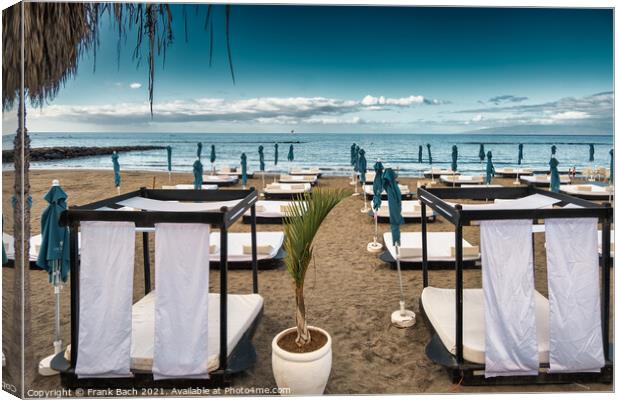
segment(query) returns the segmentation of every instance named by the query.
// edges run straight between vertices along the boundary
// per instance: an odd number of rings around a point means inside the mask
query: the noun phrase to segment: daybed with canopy
[[[459,175],[440,175],[440,181],[446,185],[454,185],[459,186],[462,184],[476,184],[480,185],[484,183],[484,176]]]
[[[455,288],[429,287],[429,238],[424,217],[422,221],[422,260],[423,289],[420,299],[420,309],[433,336],[426,348],[426,355],[434,362],[446,368],[454,382],[473,385],[488,384],[598,382],[611,382],[613,373],[610,333],[610,227],[614,212],[609,204],[600,204],[530,186],[482,188],[418,188],[424,216],[428,206],[455,226],[454,239],[456,244]],[[482,289],[464,289],[463,279],[464,253],[462,243],[463,227],[471,225],[472,221],[480,221],[482,266]],[[534,286],[535,261],[532,232],[544,219],[545,229],[549,299],[537,292]],[[467,205],[451,205],[444,199],[466,199],[473,200],[504,199],[493,204]],[[597,223],[602,224],[602,269],[598,267]],[[543,202],[553,203],[553,207],[541,207]]]
[[[281,200],[292,199],[296,199],[301,196],[305,193],[311,193],[312,186],[308,183],[298,183],[294,184],[278,183],[270,183],[264,188],[263,193],[266,199],[274,199]]]
[[[259,200],[256,204],[256,224],[282,224],[285,216],[291,216],[291,207],[297,200]],[[247,224],[252,222],[250,210],[243,215],[243,222]]]
[[[278,177],[278,182],[283,183],[308,183],[313,186],[317,184],[318,180],[317,175],[287,175],[283,174]]]
[[[433,167],[429,170],[427,170],[423,171],[423,173],[424,177],[429,179],[434,178],[438,178],[442,175],[458,175],[461,173],[457,171],[453,171],[450,169],[445,169],[437,167]]]
[[[414,194],[409,189],[408,185],[399,184],[399,188],[401,192],[402,200],[408,200],[412,199]],[[374,195],[373,188],[373,184],[365,184],[363,190],[367,200],[372,200]],[[381,200],[387,200],[387,194],[384,189],[381,194]]]
[[[228,265],[229,229],[248,209],[255,219],[256,189],[216,191],[188,190],[154,190],[142,189],[82,206],[71,207],[61,215],[60,224],[70,228],[71,349],[68,359],[62,352],[55,356],[50,366],[60,372],[62,386],[68,387],[154,387],[220,386],[229,384],[232,376],[251,367],[256,362],[256,353],[251,340],[262,314],[263,300],[258,293],[258,260],[256,223],[251,225],[251,248],[252,282],[251,294],[228,294]],[[219,247],[224,255],[219,264],[219,286],[216,293],[209,293],[210,226],[219,227]],[[132,306],[136,230],[142,233],[144,261],[143,269],[145,296]],[[155,290],[151,292],[151,279],[149,253],[149,232],[155,232]],[[134,206],[152,201],[166,202],[166,210],[129,210],[127,203]],[[78,246],[78,232],[81,238]]]
[[[203,184],[215,184],[219,186],[231,186],[236,184],[239,180],[238,175],[203,175]]]
[[[590,200],[606,200],[610,198],[612,188],[608,185],[601,185],[589,183],[583,183],[585,184],[580,184],[560,185],[560,192],[577,197]]]
[[[538,186],[541,187],[550,187],[550,175],[528,175],[526,176],[520,176],[520,181],[525,184]],[[570,184],[572,179],[567,175],[560,175],[560,184]]]
[[[504,167],[495,169],[495,174],[497,177],[510,178],[514,178],[521,175],[533,175],[533,169],[529,168],[520,168]]]
[[[316,175],[319,179],[322,175],[322,173],[319,168],[315,167],[311,167],[309,168],[304,168],[306,169],[300,168],[292,168],[290,171],[290,175]]]
[[[418,200],[404,200],[401,204],[402,209],[401,214],[405,222],[406,223],[419,222],[421,217],[421,206]],[[380,207],[377,211],[378,222],[383,223],[389,223],[389,203],[382,203]],[[427,216],[428,222],[434,222],[436,218],[435,213],[431,210]],[[374,217],[373,210],[368,211],[368,216]]]

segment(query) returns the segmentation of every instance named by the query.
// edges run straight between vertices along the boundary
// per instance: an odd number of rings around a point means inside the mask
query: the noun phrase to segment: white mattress
[[[517,174],[529,175],[533,174],[533,170],[530,168],[497,168],[496,170],[495,168],[495,173],[500,175],[507,174]]]
[[[451,247],[455,245],[455,234],[452,232],[427,232],[427,256],[429,261],[454,261],[455,257],[451,255]],[[401,232],[401,249],[422,249],[422,236],[421,232]],[[396,259],[396,251],[392,241],[392,236],[391,232],[385,232],[383,237],[386,248],[394,259]],[[406,262],[422,262],[422,255],[413,257],[401,257],[401,261]],[[469,261],[481,259],[478,252],[476,255],[463,255],[463,261]],[[463,247],[475,247],[463,239]]]
[[[602,198],[608,198],[610,194],[609,186],[602,186],[590,184],[573,184],[569,185],[560,185],[560,191],[567,194],[573,195],[596,196]],[[588,187],[592,190],[582,190],[581,187]]]
[[[172,186],[164,185],[163,184],[162,189],[176,189],[189,190],[193,190],[195,185],[191,184],[177,184]],[[216,190],[218,189],[217,185],[209,184],[205,184],[201,185],[201,190]]]
[[[364,185],[364,190],[365,194],[372,196],[374,195],[373,187],[372,184],[366,184],[368,185]],[[410,193],[409,187],[406,185],[400,184],[398,185],[402,195],[406,195]],[[386,192],[384,189],[381,194],[386,196]]]
[[[203,175],[203,183],[235,183],[238,181],[238,177],[235,175]]]
[[[552,205],[560,202],[560,200],[540,194],[536,194],[516,199],[495,199],[493,203],[471,204],[461,204],[464,211],[465,210],[504,210],[527,209],[538,209],[551,207]],[[447,202],[447,203],[455,207],[456,203]]]
[[[520,179],[522,182],[529,183],[547,184],[548,186],[550,183],[550,175],[530,175],[528,176],[521,176]],[[570,182],[570,177],[567,175],[560,175],[560,183],[567,184],[571,183]]]
[[[453,175],[451,174],[458,175],[461,173],[457,171],[455,172],[452,171],[452,170],[437,168],[434,167],[430,170],[425,170],[423,173],[426,175],[431,174],[431,170],[433,175],[444,175],[448,174]]]
[[[256,202],[256,216],[266,218],[280,218],[284,216],[281,210],[280,206],[288,206],[297,201],[288,201],[266,200],[260,200]],[[246,217],[251,215],[251,210],[249,210],[245,213]]]
[[[37,260],[42,240],[42,236],[40,234],[31,237],[30,241],[29,254],[29,261],[35,261]],[[15,254],[14,241],[14,237],[8,234],[3,232],[2,235],[2,240],[4,244],[7,257],[10,260],[14,260]]]
[[[278,179],[280,183],[316,183],[317,179],[317,175],[302,175],[298,174],[296,175],[280,175],[279,179]]]
[[[243,254],[243,245],[251,246],[251,233],[228,232],[228,262],[247,262],[251,261],[251,254]],[[267,254],[257,253],[257,259],[262,260],[274,258],[278,253],[283,244],[284,236],[284,232],[257,232],[257,246],[271,246],[271,251]],[[215,247],[215,253],[210,254],[210,260],[216,262],[220,262],[220,232],[210,232],[210,244]]]
[[[483,184],[461,184],[460,187],[463,188],[482,188],[480,187],[489,188],[494,188],[503,187],[502,185],[498,184],[487,184],[481,183]]]
[[[485,327],[483,289],[463,289],[463,357],[468,361],[481,364],[485,364]],[[455,290],[431,287],[426,287],[422,292],[421,299],[424,310],[430,322],[444,345],[452,354],[456,354],[455,315]],[[535,297],[539,363],[549,363],[549,308],[548,300],[536,291]]]
[[[124,206],[147,211],[176,212],[180,212],[219,211],[222,206],[233,207],[239,203],[242,199],[217,202],[191,202],[165,201],[140,197],[133,197],[117,202],[117,204]]]
[[[484,182],[484,178],[482,176],[478,176],[460,175],[454,174],[456,175],[441,175],[440,180],[445,183],[463,183],[476,184],[476,183],[480,184]]]
[[[315,167],[310,167],[312,168],[303,169],[299,169],[295,168],[291,169],[290,174],[291,175],[317,175],[320,173],[320,169]]]
[[[135,371],[151,372],[153,363],[154,333],[154,312],[156,291],[153,291],[132,306],[132,329],[131,368]],[[258,315],[263,305],[263,298],[257,294],[249,294],[247,295],[228,295],[228,307],[227,320],[228,329],[227,346],[229,356],[244,334]],[[215,371],[219,366],[220,334],[219,310],[220,294],[209,293],[209,316],[208,343],[208,371]]]
[[[302,193],[311,191],[311,184],[307,183],[280,183],[278,184],[270,184],[265,187],[264,191],[265,193],[282,194],[291,194]],[[291,185],[304,185],[303,189],[293,189]]]
[[[401,202],[402,208],[401,215],[406,218],[421,218],[421,208],[419,200],[405,200]],[[387,218],[389,217],[389,207],[387,202],[383,202],[377,213],[378,217]],[[426,207],[426,213],[427,217],[431,217],[435,215],[435,212],[430,207]],[[416,204],[419,208],[415,209]]]

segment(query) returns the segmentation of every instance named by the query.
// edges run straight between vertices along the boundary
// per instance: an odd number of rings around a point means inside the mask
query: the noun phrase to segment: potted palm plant
[[[307,271],[313,256],[313,240],[322,222],[329,213],[347,194],[343,189],[315,189],[312,194],[306,194],[297,201],[292,203],[288,214],[284,219],[285,240],[284,245],[286,252],[285,264],[294,284],[296,311],[295,316],[296,326],[285,330],[276,335],[272,342],[272,368],[278,388],[287,388],[292,395],[309,394],[323,394],[331,369],[332,355],[330,335],[323,329],[307,325],[304,297],[304,283]]]

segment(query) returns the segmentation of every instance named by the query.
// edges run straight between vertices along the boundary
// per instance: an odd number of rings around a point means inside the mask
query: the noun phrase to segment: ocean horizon
[[[77,146],[84,147],[129,146],[147,145],[172,147],[173,172],[191,172],[193,162],[196,158],[197,142],[203,142],[202,159],[205,169],[210,168],[209,157],[211,145],[216,145],[216,167],[240,165],[240,154],[245,152],[248,160],[248,169],[251,173],[259,169],[258,145],[264,145],[266,172],[271,173],[283,172],[292,167],[318,166],[328,175],[340,176],[350,174],[350,145],[355,143],[365,150],[369,169],[378,159],[387,167],[395,168],[403,176],[419,176],[422,171],[429,168],[428,155],[426,144],[430,144],[434,167],[450,168],[452,145],[458,146],[458,170],[463,173],[482,173],[487,161],[481,163],[478,156],[480,143],[485,145],[485,152],[492,151],[495,168],[517,165],[518,144],[524,144],[524,155],[523,166],[540,170],[547,169],[552,144],[557,146],[557,158],[560,162],[560,169],[579,168],[586,166],[609,166],[609,151],[613,145],[613,135],[523,134],[514,135],[500,134],[441,134],[333,133],[154,133],[116,132],[112,133],[92,132],[60,133],[36,132],[30,134],[32,148]],[[122,170],[165,171],[167,163],[166,150],[158,150],[123,152],[119,155]],[[110,155],[30,162],[32,169],[112,169]],[[2,135],[3,151],[12,148],[13,135]],[[290,143],[294,146],[294,162],[286,161]],[[278,165],[274,165],[274,144],[279,143]],[[589,143],[595,147],[594,162],[589,162]],[[423,163],[418,162],[419,145],[423,146]],[[12,163],[3,163],[3,170],[12,169]]]

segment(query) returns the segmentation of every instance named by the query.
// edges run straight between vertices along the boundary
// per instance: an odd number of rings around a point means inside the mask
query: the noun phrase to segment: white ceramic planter
[[[327,337],[327,342],[322,348],[308,353],[292,353],[282,349],[277,344],[281,337],[297,328],[290,328],[283,331],[276,335],[272,342],[272,366],[274,377],[279,388],[284,389],[290,389],[290,395],[300,395],[323,394],[331,371],[332,357],[332,341],[330,335],[325,331],[319,328],[310,326],[309,329],[315,330],[319,331]]]

